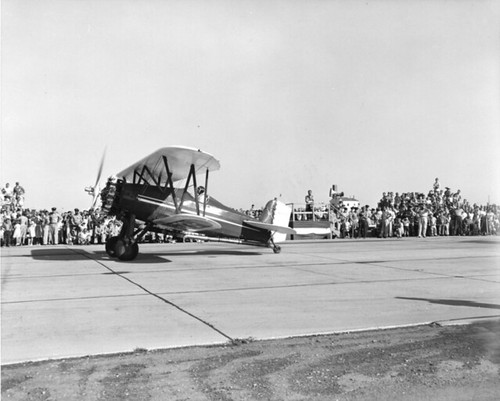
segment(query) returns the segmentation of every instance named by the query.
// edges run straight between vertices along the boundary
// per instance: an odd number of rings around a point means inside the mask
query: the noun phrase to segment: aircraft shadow
[[[53,248],[49,249],[41,249],[31,250],[31,255],[34,260],[53,261],[70,261],[84,258],[94,260],[103,261],[120,260],[112,258],[104,251],[89,252],[82,248],[70,248],[72,249],[64,248]],[[171,260],[160,257],[157,255],[139,253],[137,257],[134,261],[130,262],[123,261],[122,263],[149,264],[170,263]]]
[[[490,237],[479,237],[481,238],[466,240],[462,242],[465,243],[480,244],[497,246],[499,245],[497,241],[493,241],[488,238]]]
[[[406,297],[395,297],[396,299],[411,300],[424,301],[435,304],[439,304],[453,306],[461,306],[481,308],[494,309],[500,309],[500,305],[498,304],[480,303],[472,301],[462,300],[435,299],[420,298]]]
[[[170,252],[166,251],[155,253],[139,253],[136,259],[130,262],[123,261],[122,263],[147,264],[169,263],[173,262],[165,257],[178,256],[205,256],[212,257],[229,255],[234,256],[253,256],[262,255],[262,252],[219,249],[221,250],[198,250],[178,251]],[[68,261],[86,258],[101,261],[120,260],[109,257],[105,251],[99,251],[89,252],[83,248],[51,248],[49,249],[37,249],[31,250],[31,256],[34,260],[53,261]]]
[[[262,252],[249,251],[227,250],[199,250],[197,251],[186,251],[168,252],[164,252],[158,253],[158,255],[175,256],[188,256],[192,255],[217,256],[229,255],[238,256],[253,256],[262,255]]]

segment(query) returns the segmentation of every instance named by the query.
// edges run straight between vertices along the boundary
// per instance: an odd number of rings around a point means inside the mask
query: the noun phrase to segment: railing
[[[315,204],[312,211],[306,211],[306,207],[305,203],[300,204],[296,203],[289,203],[286,205],[292,208],[291,221],[329,221],[330,209],[330,203],[323,203]]]

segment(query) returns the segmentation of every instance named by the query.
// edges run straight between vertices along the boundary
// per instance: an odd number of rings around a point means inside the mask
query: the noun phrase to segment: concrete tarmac
[[[133,262],[120,262],[107,256],[102,246],[42,246],[1,248],[1,309],[1,364],[164,348],[225,343],[241,339],[265,339],[433,323],[454,323],[500,316],[500,237],[439,237],[433,238],[297,241],[283,243],[280,255],[269,249],[217,243],[141,244],[139,257]]]

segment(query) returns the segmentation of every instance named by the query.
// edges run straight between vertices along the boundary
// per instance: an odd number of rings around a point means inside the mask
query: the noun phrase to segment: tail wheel
[[[115,249],[117,243],[119,238],[116,236],[109,238],[106,242],[105,247],[106,253],[111,257],[117,257]]]
[[[267,246],[273,249],[273,252],[277,254],[281,252],[281,247],[278,245],[276,245],[272,237],[268,240]]]

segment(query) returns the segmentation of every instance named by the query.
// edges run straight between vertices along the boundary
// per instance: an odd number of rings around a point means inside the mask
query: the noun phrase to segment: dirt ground
[[[100,356],[2,366],[2,400],[170,400],[312,400],[498,400],[500,395],[500,320],[490,320],[468,325],[442,327],[438,325],[365,332],[264,341],[240,340],[224,346],[196,347],[156,351],[137,350],[133,353],[108,356]]]

